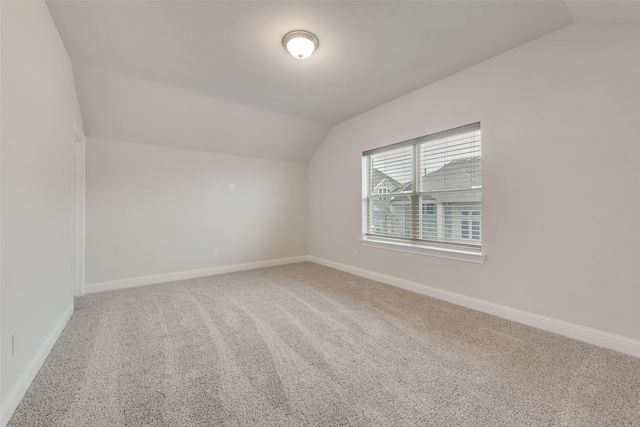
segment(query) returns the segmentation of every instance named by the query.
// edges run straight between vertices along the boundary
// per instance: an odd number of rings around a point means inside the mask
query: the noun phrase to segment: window
[[[390,193],[390,189],[386,187],[382,187],[377,189],[377,194],[386,194]],[[380,200],[388,200],[388,198],[384,197],[386,198],[380,198]]]
[[[424,239],[433,238],[437,238],[437,203],[433,202],[427,203],[422,203],[422,234]]]
[[[481,142],[480,124],[478,123],[372,150],[363,153],[363,196],[362,200],[363,220],[363,242],[374,242],[385,245],[395,246],[476,253],[481,253],[482,183]]]
[[[373,223],[374,221],[374,232],[378,234],[381,234],[382,232],[382,220],[379,218],[374,218]]]
[[[452,206],[448,205],[444,207],[445,215],[444,222],[444,226],[445,240],[449,240],[448,241],[452,240],[453,233],[452,218],[452,210],[453,212]]]
[[[470,220],[469,217],[470,211],[462,211],[461,232],[461,238],[466,239],[480,240],[480,221],[479,219],[480,211],[475,211],[471,211],[472,218]]]

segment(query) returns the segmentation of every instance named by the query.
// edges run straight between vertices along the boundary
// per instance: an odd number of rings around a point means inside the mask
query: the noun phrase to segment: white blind
[[[431,246],[480,248],[482,237],[482,176],[480,123],[462,127],[373,150],[363,153],[363,198],[362,202],[363,220],[363,234],[367,237],[405,241]]]

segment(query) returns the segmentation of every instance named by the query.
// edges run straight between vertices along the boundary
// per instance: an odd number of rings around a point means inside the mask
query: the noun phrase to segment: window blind
[[[408,242],[414,245],[433,247],[454,247],[480,251],[482,235],[482,172],[480,123],[465,126],[364,152],[362,168],[362,225],[364,238],[390,242]]]

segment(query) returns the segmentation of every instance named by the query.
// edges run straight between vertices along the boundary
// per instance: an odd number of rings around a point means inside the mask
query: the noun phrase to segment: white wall
[[[93,284],[141,277],[307,255],[307,165],[301,164],[200,152],[117,141],[87,138],[87,192],[86,281],[90,292]],[[214,248],[219,253],[215,259],[210,256]],[[217,183],[217,190],[212,189],[212,183]],[[230,183],[236,188],[231,192]]]
[[[576,24],[534,41],[335,126],[309,164],[309,254],[351,267],[356,267],[626,337],[640,340],[640,196],[640,150],[638,127],[640,115],[640,27],[631,25]],[[480,121],[483,135],[483,249],[489,260],[481,265],[359,246],[361,213],[361,151]]]
[[[73,122],[82,123],[74,84],[71,62],[44,2],[3,2],[1,18],[1,84],[1,219],[1,319],[0,353],[2,424],[6,423],[73,310],[73,242],[72,203],[73,165],[72,136]],[[13,332],[18,332],[18,349],[14,358],[11,354]]]

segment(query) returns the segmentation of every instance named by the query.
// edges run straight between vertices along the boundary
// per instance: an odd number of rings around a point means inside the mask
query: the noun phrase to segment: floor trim
[[[2,404],[0,421],[0,425],[6,426],[35,377],[41,368],[48,355],[67,324],[73,313],[73,304],[71,304],[63,313],[55,325],[48,337],[38,350],[35,356],[29,364],[17,383],[8,394],[6,399]]]
[[[220,274],[261,268],[289,264],[308,260],[308,255],[247,263],[192,270],[124,279],[118,280],[85,284],[85,294],[140,286],[203,277]]]
[[[462,306],[551,332],[634,356],[640,358],[640,340],[622,336],[549,317],[529,312],[471,297],[422,284],[343,264],[310,255],[307,260],[315,263],[374,280]]]

